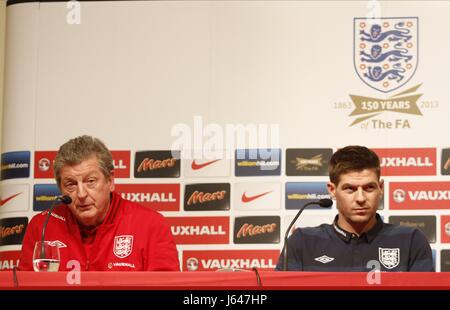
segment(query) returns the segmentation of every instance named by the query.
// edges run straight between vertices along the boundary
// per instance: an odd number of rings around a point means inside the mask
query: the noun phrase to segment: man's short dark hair
[[[376,153],[366,147],[362,146],[355,145],[351,145],[340,149],[333,154],[329,162],[329,173],[330,181],[336,185],[339,183],[341,175],[350,172],[357,171],[361,171],[367,169],[371,169],[375,170],[378,180],[380,177],[380,162],[379,158]]]

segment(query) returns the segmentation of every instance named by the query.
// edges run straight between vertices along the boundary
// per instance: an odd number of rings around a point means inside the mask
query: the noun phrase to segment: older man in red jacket
[[[82,136],[70,140],[59,148],[54,165],[55,177],[62,194],[71,197],[71,203],[58,205],[52,212],[46,228],[45,239],[58,245],[60,250],[60,271],[69,270],[74,266],[66,263],[74,259],[80,263],[81,270],[90,271],[179,271],[179,262],[176,247],[168,225],[164,221],[163,216],[153,210],[123,199],[114,190],[114,171],[111,153],[101,141],[89,136]],[[28,226],[23,242],[19,265],[19,270],[33,270],[32,256],[35,243],[41,239],[43,226],[49,211],[45,211],[33,217]]]

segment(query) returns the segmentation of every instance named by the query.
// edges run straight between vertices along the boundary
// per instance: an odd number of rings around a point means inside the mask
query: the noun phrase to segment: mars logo
[[[450,182],[391,182],[389,187],[390,193],[390,208],[394,210],[435,209],[450,209]]]
[[[180,176],[180,162],[179,151],[140,151],[135,153],[134,176],[137,178],[155,178],[170,177],[176,178]]]
[[[15,217],[13,218],[4,218],[0,219],[0,246],[7,245],[20,245],[22,242],[28,223],[28,217]]]
[[[381,175],[386,176],[422,175],[436,175],[436,148],[398,148],[386,149],[372,149],[380,157]]]
[[[265,270],[273,270],[278,259],[279,254],[279,250],[221,250],[201,251],[192,251],[183,251],[183,271],[209,271],[221,269],[250,269],[255,268]]]
[[[165,218],[170,225],[172,234],[175,240],[176,244],[229,244],[229,217],[171,217],[173,218]]]
[[[252,216],[250,217],[239,217],[235,218],[234,231],[234,244],[251,243],[279,243],[280,235],[280,216]]]
[[[229,210],[230,206],[230,183],[204,183],[202,184],[187,184],[185,188],[184,203],[184,209],[187,211],[194,211],[217,210]]]
[[[157,211],[179,211],[180,188],[180,184],[116,184],[116,191],[121,194],[122,198],[138,203]]]

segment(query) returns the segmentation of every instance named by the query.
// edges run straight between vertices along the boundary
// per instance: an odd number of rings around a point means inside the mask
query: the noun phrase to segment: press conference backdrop
[[[113,150],[117,189],[124,197],[159,211],[166,217],[176,241],[183,270],[214,270],[220,268],[249,268],[274,269],[285,230],[300,207],[311,200],[326,198],[327,162],[333,152],[344,145],[361,144],[373,149],[381,156],[385,183],[385,197],[379,212],[385,221],[419,228],[425,233],[432,247],[438,271],[450,271],[450,152],[449,61],[450,3],[439,1],[297,1],[197,1],[37,2],[11,1],[7,8],[5,96],[2,150],[0,222],[0,269],[11,269],[16,263],[27,224],[32,216],[48,208],[59,192],[52,177],[52,161],[59,146],[70,138],[84,134],[98,136]],[[332,220],[337,211],[334,205],[331,210],[312,208],[303,213],[298,226],[314,226]]]

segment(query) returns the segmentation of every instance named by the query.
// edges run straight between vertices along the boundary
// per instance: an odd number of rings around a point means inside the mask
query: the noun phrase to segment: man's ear
[[[382,179],[381,178],[379,184],[381,190],[381,194],[383,197],[384,193],[384,180]]]
[[[113,169],[110,173],[110,192],[113,192],[115,188],[114,170]]]
[[[327,185],[327,189],[332,198],[336,198],[335,191],[336,193],[336,185],[334,183],[330,182],[328,182]]]

